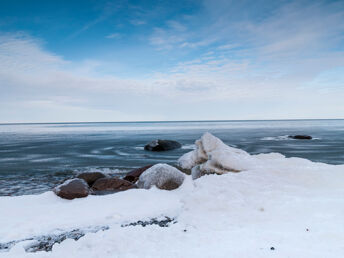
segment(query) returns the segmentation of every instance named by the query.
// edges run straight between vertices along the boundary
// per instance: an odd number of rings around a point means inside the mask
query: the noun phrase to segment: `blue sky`
[[[338,118],[344,118],[344,1],[227,1],[223,0],[183,1],[31,1],[2,0],[0,4],[0,122],[46,122],[176,120],[259,119]]]

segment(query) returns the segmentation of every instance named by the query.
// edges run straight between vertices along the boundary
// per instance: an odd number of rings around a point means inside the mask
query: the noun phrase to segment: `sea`
[[[277,152],[289,157],[298,157],[329,164],[344,164],[344,120],[274,120],[260,121],[184,121],[162,122],[110,122],[88,123],[48,123],[26,124],[0,124],[0,196],[11,196],[33,194],[38,194],[50,190],[59,183],[82,172],[98,171],[115,176],[122,176],[132,169],[150,164],[163,163],[174,165],[181,155],[194,149],[194,142],[206,132],[210,132],[224,141],[228,145],[242,149],[252,154]],[[155,139],[175,140],[182,144],[182,148],[170,151],[160,152],[153,152],[144,150],[145,145]],[[297,140],[288,138],[288,135],[299,135],[312,135],[313,140]]]

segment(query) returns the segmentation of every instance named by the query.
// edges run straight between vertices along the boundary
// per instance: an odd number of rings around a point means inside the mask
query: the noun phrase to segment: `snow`
[[[176,182],[179,186],[183,183],[185,176],[182,172],[175,168],[167,164],[163,164],[159,163],[151,167],[142,173],[139,178],[138,182],[138,186],[141,188],[148,189],[152,187],[152,186],[156,186],[160,189],[166,182],[171,181]]]
[[[180,188],[172,191],[159,190],[154,187],[148,190],[136,189],[105,196],[90,196],[81,199],[67,200],[62,199],[49,192],[39,195],[8,197],[0,197],[0,243],[27,237],[52,233],[59,229],[67,230],[92,226],[110,226],[109,230],[90,233],[77,241],[69,240],[54,245],[52,252],[25,253],[23,247],[25,243],[18,244],[8,252],[0,253],[0,257],[55,257],[198,257],[342,257],[344,250],[344,165],[329,165],[298,158],[286,158],[278,153],[251,155],[243,151],[226,146],[218,139],[207,133],[196,144],[198,153],[188,154],[178,161],[179,163],[196,166],[200,157],[207,159],[202,164],[215,160],[222,162],[228,167],[243,170],[239,173],[229,173],[206,175],[196,180],[192,180],[191,176],[186,176]],[[174,219],[178,222],[164,229],[155,225],[143,227],[137,226],[121,227],[122,224],[166,216]],[[186,156],[193,160],[187,162]]]
[[[229,172],[236,172],[246,170],[253,167],[259,163],[259,160],[257,160],[246,152],[240,149],[234,148],[224,144],[221,140],[209,133],[205,133],[201,138],[195,142],[196,146],[196,149],[190,152],[183,155],[178,161],[179,165],[184,169],[191,169],[199,164],[198,170],[206,172],[215,172],[218,174],[223,174]]]

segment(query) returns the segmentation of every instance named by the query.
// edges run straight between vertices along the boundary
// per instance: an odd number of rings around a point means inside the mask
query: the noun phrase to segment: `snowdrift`
[[[1,257],[151,257],[341,257],[344,252],[343,240],[344,236],[344,165],[329,165],[298,158],[286,158],[278,153],[251,155],[244,151],[227,146],[220,140],[210,134],[205,134],[197,143],[197,149],[186,154],[179,159],[179,164],[185,168],[192,169],[200,165],[202,171],[209,172],[212,168],[217,174],[205,175],[193,181],[190,176],[186,176],[183,183],[178,189],[171,191],[160,190],[154,187],[148,190],[136,189],[105,196],[91,196],[70,201],[61,199],[50,192],[39,195],[8,197],[0,197],[0,243],[53,232],[93,226],[108,226],[109,230],[90,233],[76,241],[69,239],[53,246],[52,252],[25,253],[24,249],[26,242],[16,245],[8,252],[0,252]],[[122,227],[122,225],[141,220],[166,217],[173,218],[176,223],[166,227],[155,225]]]

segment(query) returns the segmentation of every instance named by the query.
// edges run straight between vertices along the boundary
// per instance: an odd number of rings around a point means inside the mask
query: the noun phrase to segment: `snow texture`
[[[205,133],[201,138],[195,142],[196,146],[196,149],[190,152],[183,155],[178,161],[180,167],[184,169],[193,169],[193,177],[196,178],[196,175],[202,174],[212,173],[223,174],[229,172],[237,172],[241,171],[246,170],[253,167],[259,163],[259,160],[257,160],[246,152],[240,149],[234,148],[224,144],[221,140],[209,133]]]
[[[162,188],[165,184],[169,182],[173,182],[177,185],[181,185],[183,183],[185,176],[182,172],[175,168],[167,164],[156,164],[141,174],[138,181],[138,186],[141,188],[148,189],[152,187],[153,186],[157,186],[158,188]]]
[[[181,159],[195,167],[199,157],[212,160],[215,155],[217,160],[243,172],[207,175],[193,181],[190,176],[186,176],[181,187],[173,191],[162,191],[154,187],[148,190],[137,189],[104,196],[89,196],[85,198],[71,200],[64,200],[49,192],[43,194],[11,197],[0,197],[0,243],[80,228],[102,226],[109,226],[109,230],[90,233],[76,241],[69,239],[54,245],[51,252],[26,253],[24,248],[28,243],[23,242],[12,247],[9,252],[0,253],[0,257],[12,258],[41,257],[47,258],[92,257],[216,257],[263,258],[274,257],[290,257],[335,258],[342,257],[344,252],[344,165],[329,165],[298,158],[286,158],[278,153],[251,155],[239,150],[227,147],[213,136],[206,134],[200,141],[203,147],[197,150],[203,155],[189,154]],[[136,221],[148,221],[153,218],[166,218],[174,218],[178,222],[167,227],[160,227],[156,225],[120,227]],[[185,157],[193,158],[187,161]]]

